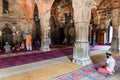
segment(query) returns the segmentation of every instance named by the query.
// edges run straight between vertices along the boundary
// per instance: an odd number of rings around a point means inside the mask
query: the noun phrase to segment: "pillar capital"
[[[73,0],[72,3],[74,10],[74,14],[75,12],[74,18],[75,22],[89,22],[91,18],[91,10],[94,6],[94,1],[92,0]]]

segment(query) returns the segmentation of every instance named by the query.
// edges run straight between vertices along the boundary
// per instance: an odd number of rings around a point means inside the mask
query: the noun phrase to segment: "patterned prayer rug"
[[[55,77],[57,78],[51,79],[54,80],[107,80],[112,77],[111,75],[106,74],[98,72],[94,67],[101,66],[99,65],[103,66],[101,65],[105,64],[105,61],[95,64],[91,64],[87,66],[84,67],[84,68],[77,70],[74,71],[60,76]],[[115,67],[115,71],[116,71],[113,76],[116,75],[116,74],[120,73],[120,57],[115,57],[115,58],[117,65]]]

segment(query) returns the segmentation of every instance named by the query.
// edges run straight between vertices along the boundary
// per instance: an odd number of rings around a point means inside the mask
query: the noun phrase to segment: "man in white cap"
[[[5,53],[10,53],[11,49],[11,47],[8,43],[7,41],[4,46]]]
[[[111,56],[111,52],[106,52],[106,58],[107,56],[106,64],[101,68],[97,68],[98,72],[105,73],[112,75],[114,74],[112,73],[116,71],[114,70],[115,64],[115,59]]]

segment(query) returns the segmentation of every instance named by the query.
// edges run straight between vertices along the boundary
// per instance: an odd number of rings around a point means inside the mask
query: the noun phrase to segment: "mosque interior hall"
[[[120,0],[0,0],[0,80],[120,80],[120,22]]]

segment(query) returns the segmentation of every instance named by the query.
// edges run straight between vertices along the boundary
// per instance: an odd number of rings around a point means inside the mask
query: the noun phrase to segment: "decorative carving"
[[[78,21],[79,22],[89,22],[91,18],[91,10],[94,6],[94,4],[93,0],[83,0],[85,1],[81,0],[74,0],[73,2],[73,6],[75,15],[74,16],[74,20]]]

